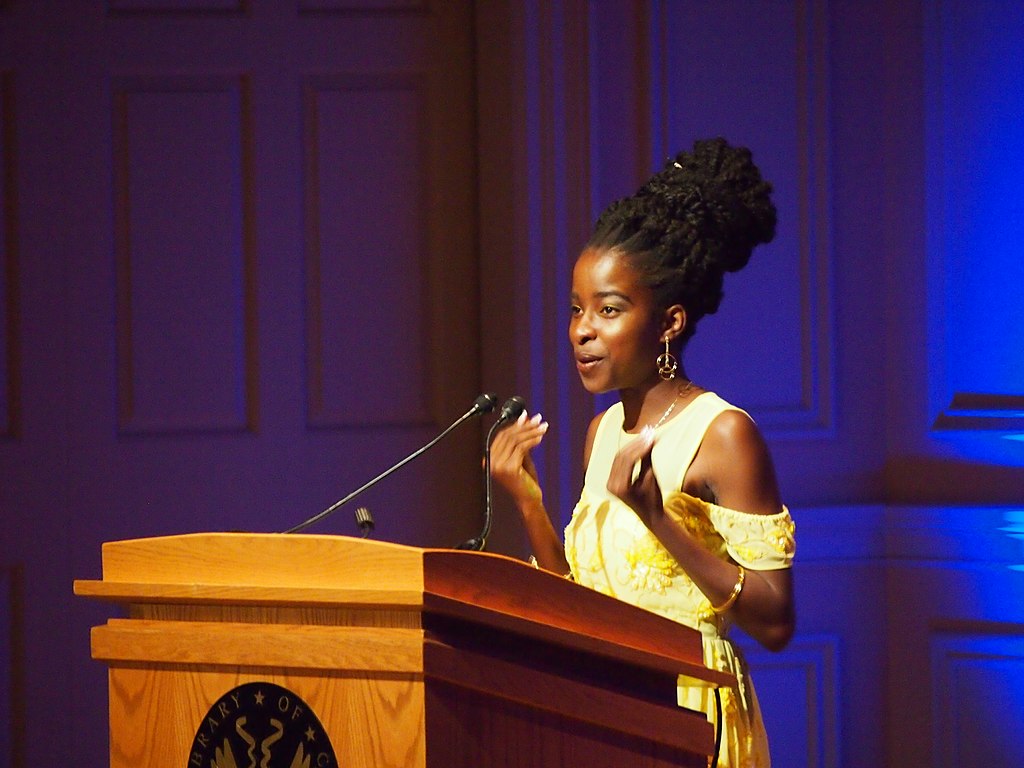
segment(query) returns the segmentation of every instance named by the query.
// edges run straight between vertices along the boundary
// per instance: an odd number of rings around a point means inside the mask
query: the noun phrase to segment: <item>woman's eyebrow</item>
[[[611,290],[599,291],[594,294],[594,298],[605,299],[610,297],[615,298],[619,298],[631,305],[634,303],[628,295],[619,291]],[[576,302],[580,300],[579,295],[575,292],[570,293],[570,300]]]
[[[612,297],[620,298],[630,304],[633,304],[632,299],[626,294],[619,291],[611,290],[601,291],[596,293],[595,296],[602,299]]]

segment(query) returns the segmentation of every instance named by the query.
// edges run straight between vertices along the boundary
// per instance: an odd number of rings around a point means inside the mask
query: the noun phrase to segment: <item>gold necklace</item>
[[[690,379],[685,386],[679,388],[675,397],[657,422],[648,428],[654,430],[661,426],[669,417],[674,410],[679,400],[693,388],[693,383]]]

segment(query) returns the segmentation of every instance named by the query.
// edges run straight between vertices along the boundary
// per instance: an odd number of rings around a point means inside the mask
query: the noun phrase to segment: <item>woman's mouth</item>
[[[602,358],[594,355],[586,354],[576,354],[576,367],[581,374],[590,372],[594,368],[601,362]]]

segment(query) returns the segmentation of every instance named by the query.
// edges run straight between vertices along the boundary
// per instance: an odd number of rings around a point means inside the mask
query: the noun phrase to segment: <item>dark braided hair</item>
[[[771,241],[775,234],[776,210],[771,200],[772,185],[763,179],[747,148],[730,146],[723,138],[695,142],[692,152],[680,152],[632,196],[612,203],[600,216],[587,248],[616,251],[628,258],[641,275],[642,282],[652,289],[659,306],[682,305],[687,311],[688,320],[683,341],[693,335],[698,319],[717,310],[721,302],[724,273],[740,270],[747,264],[754,246]]]

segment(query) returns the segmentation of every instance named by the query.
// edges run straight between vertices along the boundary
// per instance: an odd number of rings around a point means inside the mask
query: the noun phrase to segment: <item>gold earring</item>
[[[669,339],[665,337],[665,351],[657,358],[656,363],[658,367],[658,372],[661,379],[667,381],[674,379],[678,368],[678,362],[669,349]]]

